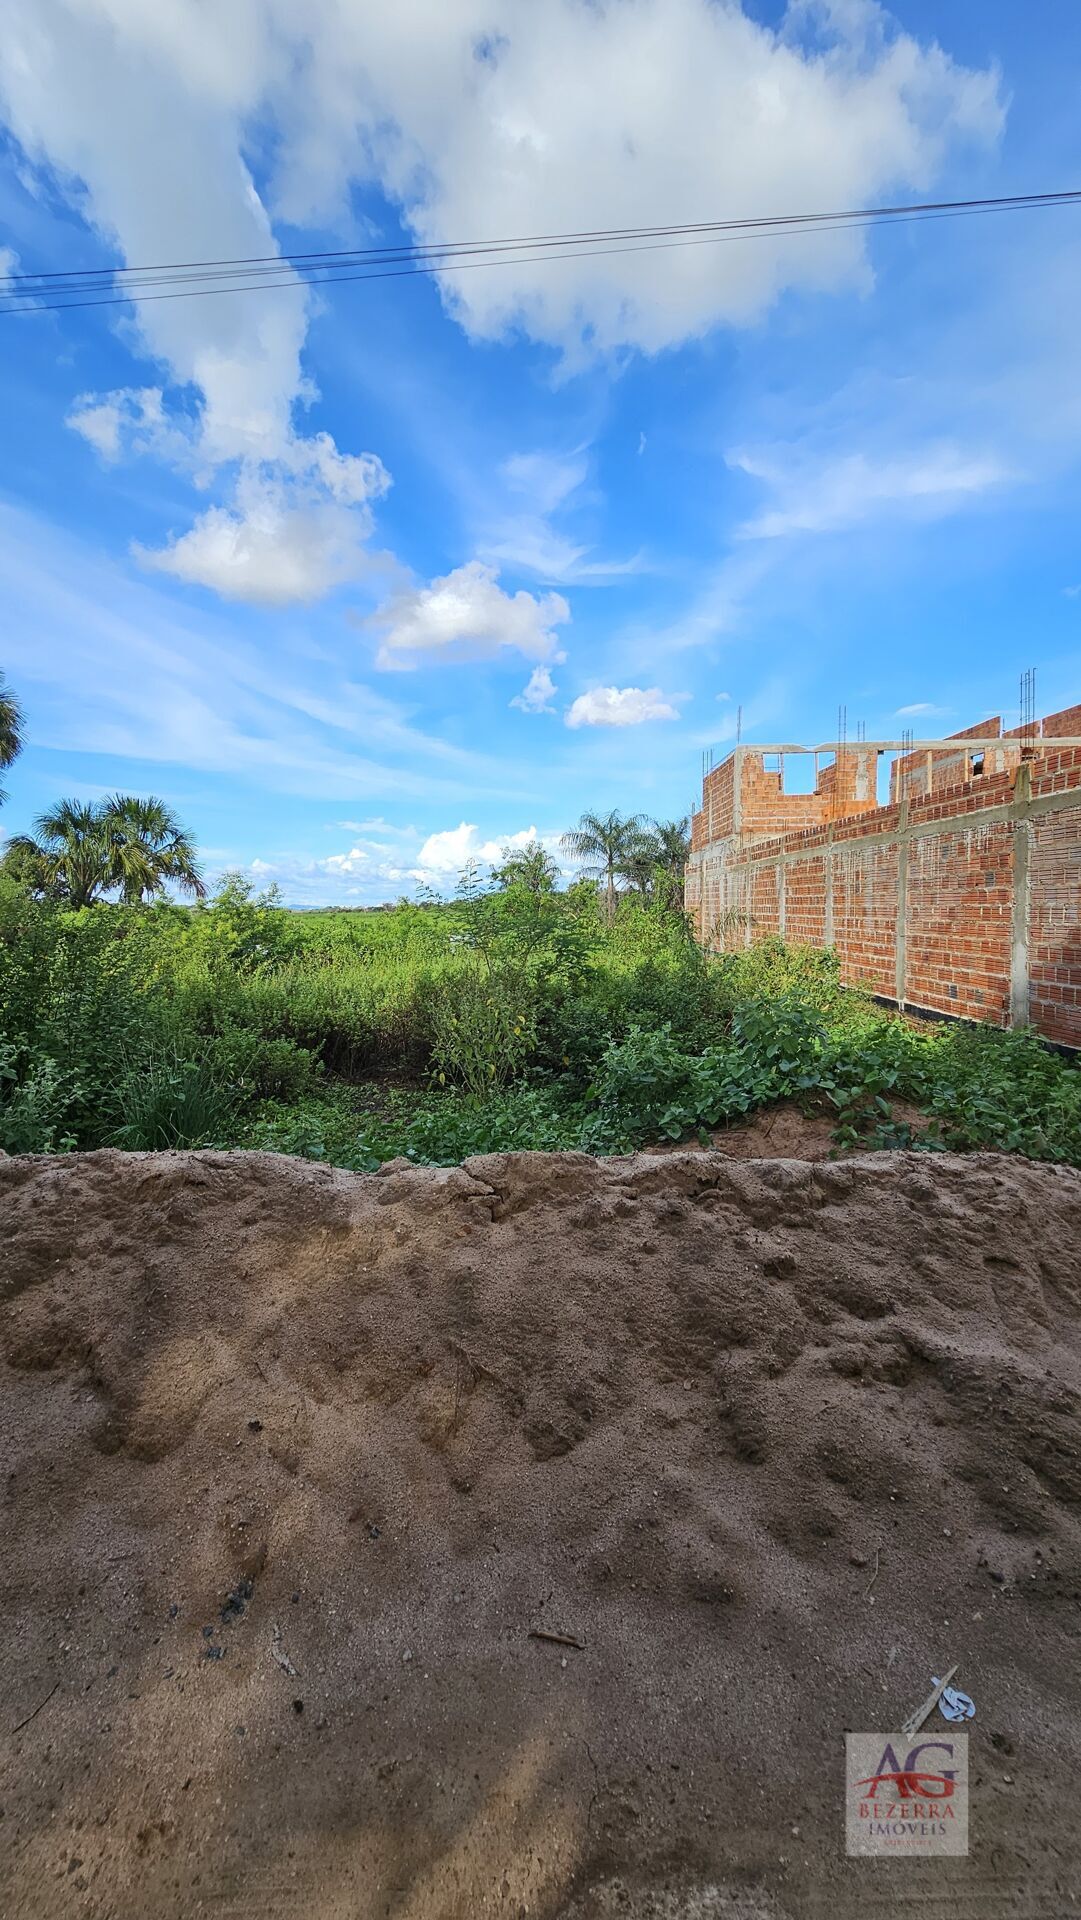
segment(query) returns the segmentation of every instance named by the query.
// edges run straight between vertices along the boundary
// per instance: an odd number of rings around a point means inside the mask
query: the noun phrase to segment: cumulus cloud
[[[554,712],[553,702],[557,689],[548,667],[543,665],[535,668],[522,692],[511,699],[509,705],[529,713]]]
[[[558,843],[558,836],[541,836],[534,825],[496,838],[483,839],[476,825],[461,822],[458,827],[433,833],[426,839],[418,852],[413,874],[417,880],[433,883],[459,873],[468,863],[475,862],[483,866],[492,865],[500,860],[506,848],[520,849],[539,839],[550,849]]]
[[[423,586],[412,587],[393,595],[369,621],[382,635],[376,664],[384,668],[413,668],[425,660],[448,662],[494,658],[507,648],[542,662],[562,659],[554,629],[571,619],[567,601],[557,592],[538,597],[522,590],[510,595],[499,586],[496,568],[474,560]]]
[[[234,507],[210,507],[189,530],[158,550],[147,549],[136,543],[133,550],[143,564],[188,583],[207,587],[224,598],[275,607],[316,600],[335,586],[355,578],[364,564],[363,539],[367,521],[332,501],[297,498],[280,486],[251,473],[243,477]]]
[[[276,70],[276,23],[248,8],[214,10],[212,20],[194,0],[163,9],[132,7],[119,0],[88,7],[71,0],[14,0],[0,47],[0,108],[31,163],[42,166],[126,263],[140,265],[165,257],[179,259],[277,256],[273,227],[244,160],[245,127]],[[107,461],[148,450],[195,474],[203,486],[218,481],[225,499],[157,557],[159,566],[235,599],[304,599],[356,571],[368,523],[366,503],[377,491],[372,456],[340,453],[328,433],[306,436],[296,427],[295,408],[314,397],[301,365],[311,298],[298,281],[266,298],[237,294],[197,300],[148,302],[135,309],[135,326],[146,355],[167,371],[171,388],[195,397],[185,424],[165,420],[161,387],[125,388],[77,399],[67,419]],[[280,561],[267,551],[267,529],[276,519],[286,545]],[[351,530],[340,516],[356,509]]]
[[[0,49],[0,110],[25,153],[129,265],[172,259],[279,258],[274,222],[334,221],[357,187],[380,186],[421,242],[581,228],[585,182],[590,225],[605,228],[858,205],[904,189],[925,190],[958,143],[994,140],[1003,121],[996,73],[957,64],[935,44],[899,30],[874,0],[791,1],[777,28],[763,24],[735,0],[642,0],[604,7],[560,0],[406,0],[382,10],[360,0],[274,0],[209,8],[200,0],[149,6],[116,0],[8,0]],[[196,396],[186,458],[224,497],[161,557],[235,598],[259,585],[250,554],[259,534],[232,485],[279,492],[284,516],[294,487],[310,520],[313,498],[359,515],[355,538],[333,538],[334,564],[279,568],[279,593],[294,579],[298,598],[339,579],[347,551],[355,565],[373,485],[327,435],[304,436],[296,410],[314,396],[302,362],[314,295],[297,281],[268,294],[148,302],[135,310],[135,336],[174,389]],[[564,260],[516,258],[486,272],[450,272],[439,281],[445,304],[472,337],[494,339],[516,330],[571,355],[630,347],[655,352],[723,324],[749,324],[785,290],[864,287],[870,279],[864,232],[843,230],[641,253],[621,250]],[[546,524],[574,479],[574,456],[545,475],[526,465],[516,478],[543,498],[533,517],[494,540],[491,557],[530,556],[539,578],[584,577],[581,550]],[[135,387],[76,403],[71,423],[109,459],[147,427],[131,417]],[[246,157],[254,142],[273,159],[271,183],[261,198]]]
[[[595,688],[577,697],[566,711],[565,724],[575,729],[587,726],[620,727],[635,726],[651,721],[679,719],[676,701],[684,696],[667,696],[658,687],[643,689],[632,687],[620,689],[613,686]]]
[[[951,444],[941,443],[893,457],[876,458],[857,452],[816,462],[791,447],[767,453],[739,452],[728,455],[728,464],[769,486],[776,503],[737,529],[743,539],[773,539],[796,533],[826,533],[848,529],[885,514],[905,513],[928,518],[949,514],[982,493],[1017,477],[996,455],[966,451]]]
[[[276,158],[270,210],[291,223],[332,220],[346,207],[351,184],[377,177],[424,242],[581,228],[583,182],[588,182],[590,224],[600,229],[863,205],[903,185],[925,188],[957,143],[993,141],[1004,120],[997,73],[957,64],[937,45],[900,30],[873,0],[823,5],[791,0],[778,28],[763,25],[735,0],[635,0],[635,5],[588,6],[569,0],[409,0],[380,11],[359,0],[287,0],[209,9],[196,0],[149,8],[123,0],[9,0],[0,82],[12,128],[27,150],[85,185],[90,213],[137,264],[157,258],[167,230],[172,258],[274,255],[277,247],[244,160],[245,136],[257,111],[273,124]],[[446,298],[471,332],[491,336],[521,325],[536,339],[658,349],[722,321],[747,322],[786,287],[858,285],[865,276],[865,235],[853,232],[516,265],[445,278]],[[204,316],[166,302],[139,320],[153,348],[205,391],[211,432],[249,449],[284,431],[306,325],[307,295],[287,293],[266,301],[203,301]]]
[[[272,854],[250,861],[243,870],[262,886],[277,883],[288,905],[374,905],[413,893],[418,886],[441,892],[451,891],[461,870],[473,862],[483,869],[500,863],[507,848],[522,848],[539,840],[567,876],[577,869],[560,858],[561,833],[540,831],[534,826],[495,835],[484,835],[476,824],[467,822],[423,836],[414,827],[389,827],[382,819],[370,823],[381,830],[381,837],[359,838],[345,851],[324,857],[293,853]]]
[[[874,0],[818,5],[792,0],[778,30],[761,24],[743,6],[702,0],[637,0],[634,5],[587,6],[573,0],[410,0],[374,19],[369,8],[324,3],[309,10],[313,43],[308,85],[290,97],[291,125],[281,162],[278,192],[288,218],[303,220],[341,204],[351,173],[372,165],[426,244],[479,236],[576,231],[582,226],[583,182],[588,182],[589,225],[602,229],[869,204],[904,185],[925,188],[956,143],[994,140],[1003,122],[996,74],[962,67],[936,46],[899,31]],[[850,231],[541,262],[524,260],[490,273],[462,272],[443,277],[444,298],[471,334],[492,339],[515,327],[563,349],[637,347],[653,351],[704,332],[718,322],[747,323],[787,287],[827,289],[867,284],[866,236]]]

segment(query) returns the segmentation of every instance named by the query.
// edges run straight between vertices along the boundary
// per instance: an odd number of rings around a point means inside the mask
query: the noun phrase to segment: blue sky
[[[429,278],[0,318],[0,548],[5,614],[0,663],[27,708],[29,746],[9,778],[2,830],[16,833],[57,796],[153,790],[178,807],[215,871],[239,865],[301,903],[391,899],[534,830],[553,844],[585,807],[681,815],[697,792],[703,748],[732,739],[738,706],[747,740],[830,738],[840,701],[871,737],[944,732],[1017,705],[1020,671],[1035,666],[1040,711],[1071,704],[1081,684],[1081,207],[477,271]],[[398,0],[249,0],[209,11],[195,0],[11,0],[0,61],[0,263],[10,272],[596,228],[1081,187],[1081,11],[1056,4],[751,4],[751,0]]]

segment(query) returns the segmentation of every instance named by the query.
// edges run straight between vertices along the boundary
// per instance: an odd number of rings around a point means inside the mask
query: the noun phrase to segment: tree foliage
[[[0,673],[0,770],[11,766],[22,749],[23,741],[23,716],[19,702]],[[0,785],[0,805],[6,797],[6,790]]]
[[[115,794],[95,803],[63,799],[36,819],[35,834],[12,837],[2,864],[8,875],[42,898],[53,899],[73,909],[87,908],[111,894],[117,894],[127,906],[162,896],[170,886],[199,899],[205,892],[194,844],[171,809],[162,800]]]
[[[629,864],[633,862],[643,829],[643,817],[639,815],[624,816],[614,810],[605,815],[588,812],[581,816],[578,827],[562,836],[562,849],[568,856],[581,864],[585,873],[603,882],[607,918],[610,925],[615,918],[618,880],[626,875]]]

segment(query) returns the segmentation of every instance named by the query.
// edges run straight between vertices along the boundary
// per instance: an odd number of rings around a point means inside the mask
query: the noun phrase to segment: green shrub
[[[65,1076],[51,1059],[20,1062],[17,1050],[9,1044],[0,1043],[0,1148],[10,1154],[50,1153],[70,1150],[75,1145],[74,1137],[63,1131],[64,1116],[71,1102],[72,1090]]]
[[[503,963],[496,966],[476,966],[438,983],[432,994],[431,1007],[433,1068],[440,1082],[454,1082],[463,1086],[474,1098],[486,1099],[522,1070],[534,1048],[536,1033],[536,1008],[529,977],[523,968]]]

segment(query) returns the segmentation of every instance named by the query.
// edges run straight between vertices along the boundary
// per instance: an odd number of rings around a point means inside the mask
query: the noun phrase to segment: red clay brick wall
[[[692,814],[691,827],[692,851],[706,846],[731,834],[733,830],[734,761],[730,758],[705,775],[703,783],[703,804],[700,812]]]
[[[958,830],[913,840],[908,846],[906,1000],[925,1009],[1007,1024],[1010,1000],[1013,824],[969,825],[961,815]]]
[[[893,997],[896,983],[896,907],[898,876],[898,851],[896,845],[854,842],[834,849],[834,943],[846,960],[849,978],[877,993]]]
[[[903,1000],[914,1008],[1010,1024],[1017,876],[1027,887],[1028,1018],[1036,1029],[1055,1042],[1081,1048],[1081,804],[1041,811],[1049,796],[1081,790],[1081,747],[1001,751],[1009,765],[971,778],[966,754],[935,773],[928,789],[881,807],[851,801],[846,814],[835,819],[825,774],[814,795],[783,795],[780,775],[764,768],[761,757],[743,749],[712,772],[715,817],[724,829],[695,842],[704,862],[689,870],[687,900],[702,937],[730,947],[777,932],[793,943],[835,944],[845,979],[892,999],[898,991],[898,907],[904,878]],[[1081,705],[1043,720],[1038,738],[1081,735]],[[989,720],[953,738],[996,738],[1000,722]],[[987,812],[1009,808],[1017,817],[989,821]],[[841,769],[845,791],[855,791],[847,768]],[[740,783],[739,826],[734,801],[736,778]]]
[[[1030,978],[1030,1015],[1034,1026],[1052,1040],[1072,1046],[1081,1046],[1081,925],[1077,906],[1081,895],[1081,840],[1077,810],[1071,808],[1033,820],[1030,860],[1029,970]],[[1081,748],[1042,755],[1033,767],[1033,794],[1062,791],[1081,783]],[[1081,724],[1081,707],[1053,719],[1070,722],[1044,734],[1048,738],[1074,730],[1074,715]]]

